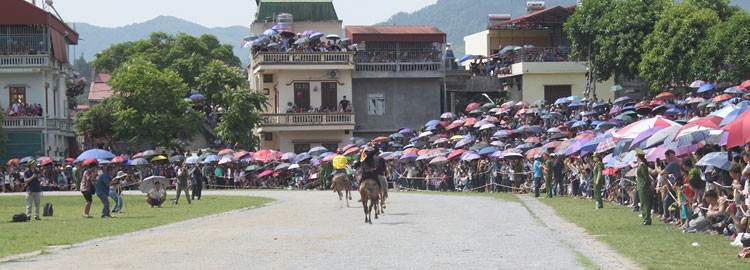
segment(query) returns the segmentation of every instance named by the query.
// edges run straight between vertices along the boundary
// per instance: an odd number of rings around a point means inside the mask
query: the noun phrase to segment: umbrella
[[[277,165],[274,170],[275,171],[285,170],[289,168],[292,165],[289,163],[284,163]]]
[[[595,150],[595,152],[604,152],[609,150],[614,149],[618,142],[614,137],[610,137],[601,141],[598,145]]]
[[[518,153],[507,153],[503,155],[504,160],[505,159],[522,159],[525,157],[522,154]]]
[[[261,35],[266,36],[272,36],[277,34],[278,32],[276,30],[272,29],[268,29],[264,31],[263,31]]]
[[[642,132],[646,131],[648,129],[661,126],[665,127],[674,126],[679,124],[661,116],[654,117],[638,121],[627,126],[613,133],[613,136],[617,138],[628,138],[632,139],[638,136]]]
[[[724,93],[726,94],[723,94],[716,96],[712,99],[712,102],[716,103],[731,99],[732,97],[732,95],[728,94]]]
[[[584,121],[576,121],[571,127],[571,128],[575,128],[584,127],[588,125],[589,124]]]
[[[742,145],[750,141],[750,110],[747,110],[740,115],[732,122],[721,128],[728,133],[727,138],[727,148],[731,148]]]
[[[230,155],[235,153],[235,151],[231,149],[221,149],[223,150],[219,151],[217,155],[222,156]]]
[[[296,34],[293,32],[288,30],[284,30],[280,32],[279,31],[279,35],[285,38],[291,38],[295,36]]]
[[[182,155],[175,155],[169,158],[169,160],[170,162],[175,163],[182,163],[186,161],[186,158]]]
[[[435,126],[440,124],[440,120],[431,120],[427,122],[426,121],[425,126]]]
[[[465,109],[466,112],[469,112],[474,110],[480,107],[481,106],[480,104],[476,102],[471,102],[473,103],[468,104],[466,108]]]
[[[466,150],[464,149],[457,149],[449,153],[446,157],[446,158],[450,160],[460,156],[466,152]]]
[[[742,94],[746,93],[742,90],[734,87],[729,87],[731,88],[728,88],[723,91],[724,93],[733,94]]]
[[[189,98],[192,100],[198,100],[205,99],[205,98],[202,94],[198,93],[194,94],[192,94]]]
[[[261,166],[254,164],[252,165],[250,165],[245,168],[245,171],[253,171],[257,170],[261,168]]]
[[[449,139],[445,138],[440,138],[436,140],[431,144],[436,145],[449,142]]]
[[[728,171],[730,168],[731,163],[728,159],[728,152],[713,152],[707,154],[700,159],[696,164],[698,166],[713,166],[713,167]]]
[[[572,101],[566,98],[561,98],[557,99],[554,103],[556,105],[567,104],[572,102]]]
[[[146,158],[147,158],[158,155],[158,153],[154,150],[148,150],[141,153],[141,157]]]
[[[619,91],[623,89],[624,88],[620,85],[614,85],[610,87],[610,91],[613,92]]]
[[[606,122],[602,122],[598,124],[597,123],[596,129],[602,131],[607,130],[616,126],[616,124],[615,123],[604,121]]]
[[[43,166],[49,164],[53,163],[55,161],[50,157],[46,157],[48,158],[43,159],[40,164],[41,165]]]
[[[326,36],[326,39],[332,40],[336,40],[340,39],[340,36],[334,34],[330,34]]]
[[[494,147],[485,147],[480,150],[479,150],[478,154],[482,156],[489,155],[493,153],[498,151],[498,149]]]
[[[146,178],[139,184],[139,190],[143,193],[147,193],[154,188],[155,183],[159,182],[160,184],[161,182],[162,187],[166,189],[166,186],[170,184],[170,181],[166,178],[162,176],[150,176]]]
[[[113,163],[120,163],[125,162],[129,159],[123,156],[118,156],[114,158],[110,161]]]
[[[472,117],[464,120],[463,125],[467,127],[474,126],[479,120],[476,118]]]
[[[17,158],[11,159],[5,164],[9,166],[14,165],[19,165],[20,163],[20,159]]]
[[[679,125],[675,125],[677,126],[673,126],[662,128],[664,129],[659,130],[651,136],[646,139],[644,143],[645,148],[649,148],[658,145],[662,143],[669,137],[673,137],[678,131],[683,126]]]
[[[282,24],[277,24],[275,25],[270,29],[278,31],[286,30],[290,29],[288,27]]]
[[[318,155],[324,152],[327,152],[328,150],[328,149],[322,146],[318,146],[311,148],[308,152],[309,154],[314,155],[318,154]]]
[[[549,129],[548,128],[547,133],[555,134],[553,133],[560,133],[561,131],[561,129],[556,127],[554,127]]]
[[[415,159],[419,157],[420,156],[414,153],[409,153],[401,156],[399,160],[402,162],[407,162],[417,160]]]
[[[633,149],[637,146],[642,142],[649,138],[659,131],[665,128],[667,128],[663,126],[658,126],[646,130],[638,134],[633,140],[630,145],[629,149]]]
[[[219,161],[218,164],[223,164],[230,163],[234,161],[232,156],[230,155],[225,155],[227,156],[223,156]]]
[[[674,99],[674,94],[673,94],[669,92],[663,92],[654,97],[654,99]]]
[[[294,160],[292,159],[296,158],[297,154],[292,152],[288,152],[283,154],[282,153],[281,160]]]
[[[484,130],[488,129],[495,128],[495,125],[491,123],[487,123],[487,124],[482,125],[479,130]]]
[[[466,161],[470,161],[475,160],[481,158],[478,154],[474,153],[470,153],[468,154],[467,154],[462,157],[461,156],[461,160]]]
[[[135,158],[137,159],[133,159],[130,163],[130,165],[135,166],[144,165],[148,164],[148,161],[146,159],[142,158]]]
[[[86,151],[85,151],[79,155],[76,159],[76,160],[80,161],[93,158],[96,159],[110,159],[116,157],[115,155],[108,151],[100,149],[91,149]],[[24,160],[21,160],[21,163],[24,163]]]
[[[151,159],[152,163],[154,161],[166,160],[168,159],[164,156],[162,155],[158,155],[152,158]]]
[[[440,117],[440,118],[445,119],[452,119],[456,117],[454,113],[450,112],[447,112],[443,113]]]
[[[738,116],[748,109],[748,107],[740,107],[727,114],[719,124],[719,126],[725,126],[735,121]],[[727,106],[730,107],[732,106]]]
[[[257,176],[259,177],[265,177],[270,175],[273,174],[274,170],[269,170],[271,169],[267,170],[266,170],[262,172]]]
[[[359,153],[360,149],[359,147],[354,147],[347,149],[343,154],[346,156],[348,156]]]
[[[429,162],[429,164],[434,165],[438,165],[446,163],[450,160],[444,156],[438,156],[434,158]]]
[[[408,128],[402,128],[404,129],[400,129],[398,133],[403,134],[401,135],[408,136],[413,135],[415,134],[413,130]]]
[[[187,158],[186,157],[185,164],[196,164],[200,162],[200,158],[196,156],[192,156]]]
[[[716,88],[715,84],[707,83],[698,88],[697,93],[702,93],[707,92]]]
[[[323,37],[324,35],[323,33],[319,32],[313,32],[315,33],[310,34],[309,38],[312,40],[315,40]]]
[[[691,88],[699,88],[706,84],[706,82],[702,80],[697,80],[693,82],[688,86]]]
[[[203,159],[203,162],[207,163],[212,162],[217,162],[221,160],[221,156],[215,155],[211,155]]]
[[[622,96],[622,97],[615,99],[615,102],[614,100],[613,104],[617,104],[624,103],[630,100],[631,98],[627,96]]]

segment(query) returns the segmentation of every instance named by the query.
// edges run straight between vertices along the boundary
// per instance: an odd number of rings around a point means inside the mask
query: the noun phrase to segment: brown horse
[[[333,176],[333,191],[337,193],[341,201],[343,197],[349,198],[345,201],[348,208],[349,206],[349,200],[351,200],[351,186],[349,178],[345,173],[339,173]],[[344,192],[342,195],[342,191]]]
[[[365,223],[369,223],[372,224],[371,214],[374,206],[375,208],[375,218],[378,219],[378,212],[379,190],[378,183],[374,180],[370,178],[360,180],[359,191],[361,197],[360,201],[362,202],[365,216]],[[370,202],[368,206],[368,201]]]
[[[378,180],[380,183],[381,188],[379,192],[380,198],[380,203],[379,207],[376,207],[380,214],[384,214],[384,209],[386,208],[386,204],[385,202],[388,196],[388,184],[386,179],[383,175],[378,177],[379,178]]]

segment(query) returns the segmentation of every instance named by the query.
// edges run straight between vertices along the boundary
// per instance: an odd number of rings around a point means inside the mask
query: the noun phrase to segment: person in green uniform
[[[595,164],[593,171],[593,177],[594,181],[593,194],[595,201],[595,209],[603,208],[603,203],[601,193],[602,187],[604,180],[604,176],[602,175],[603,169],[603,164],[601,159],[598,153],[593,153],[593,157]]]
[[[547,198],[552,198],[553,194],[552,190],[553,190],[552,184],[553,172],[553,158],[547,153],[545,153],[544,156],[546,159],[544,167],[545,175],[545,184],[546,188]]]
[[[325,190],[326,188],[326,179],[329,173],[327,169],[327,164],[326,166],[325,162],[321,162],[321,163],[318,167],[318,178],[320,186],[320,190]]]
[[[652,222],[651,217],[651,200],[652,196],[651,185],[649,170],[646,159],[645,154],[640,148],[636,148],[636,152],[639,163],[636,173],[636,188],[640,199],[641,207],[640,207],[643,220],[642,225],[651,225]]]

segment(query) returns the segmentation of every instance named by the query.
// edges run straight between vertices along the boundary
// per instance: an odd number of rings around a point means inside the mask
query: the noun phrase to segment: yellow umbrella
[[[455,135],[451,137],[450,140],[460,140],[465,138],[461,135]]]
[[[150,160],[153,161],[165,160],[167,159],[166,157],[162,155],[159,155],[154,157]]]

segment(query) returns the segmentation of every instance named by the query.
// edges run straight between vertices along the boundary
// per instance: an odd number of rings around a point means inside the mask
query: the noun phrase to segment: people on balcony
[[[6,116],[11,117],[20,117],[24,116],[26,117],[35,116],[39,117],[43,116],[43,107],[39,104],[32,104],[26,105],[25,101],[17,100],[11,104],[7,110],[0,110],[0,111],[4,112]]]
[[[302,106],[298,106],[292,102],[288,102],[286,108],[285,113],[289,114],[296,113],[336,113],[349,112],[353,112],[353,107],[349,101],[345,98],[339,103],[339,107],[322,107]],[[347,102],[346,107],[343,107],[343,103],[341,103],[345,101]]]

